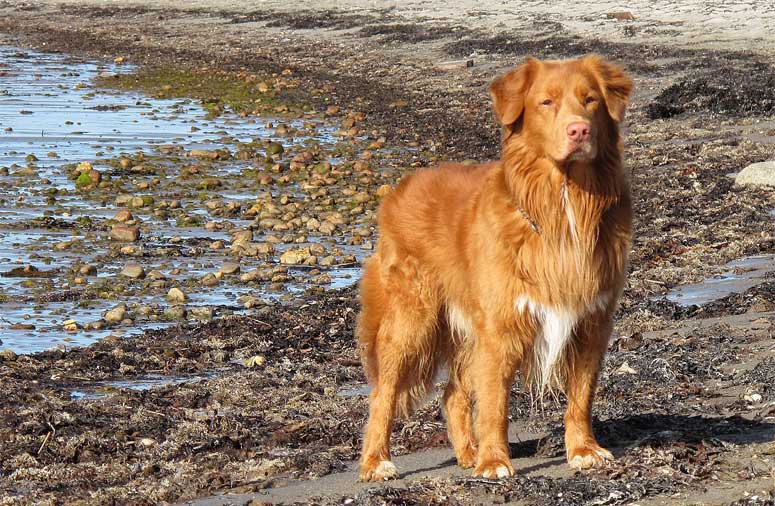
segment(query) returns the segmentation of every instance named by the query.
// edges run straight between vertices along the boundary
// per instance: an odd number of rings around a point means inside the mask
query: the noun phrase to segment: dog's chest
[[[515,309],[519,318],[530,318],[536,327],[536,331],[533,342],[533,361],[535,378],[540,386],[545,386],[550,383],[557,363],[563,355],[572,339],[574,330],[579,322],[585,317],[594,313],[605,310],[611,301],[611,293],[602,291],[590,304],[585,307],[577,308],[554,306],[539,303],[531,299],[526,295],[519,296],[515,302]]]

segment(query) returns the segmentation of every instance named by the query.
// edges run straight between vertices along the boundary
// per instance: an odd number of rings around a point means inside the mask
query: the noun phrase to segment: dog
[[[372,390],[360,464],[360,480],[373,481],[398,477],[398,470],[391,460],[389,440],[395,415],[408,417],[432,386],[437,372],[446,366],[449,379],[442,397],[450,440],[460,467],[473,469],[474,477],[499,478],[514,475],[507,441],[509,392],[518,370],[527,386],[563,390],[568,399],[564,419],[567,462],[575,470],[599,466],[614,456],[596,442],[591,425],[591,409],[600,370],[612,329],[612,317],[624,285],[631,242],[632,216],[630,190],[622,169],[620,128],[633,83],[622,69],[595,55],[575,60],[543,61],[532,58],[492,82],[490,89],[494,110],[502,130],[501,160],[476,166],[452,164],[421,170],[403,180],[381,203],[378,220],[379,238],[374,255],[366,261],[360,285],[361,310],[355,327],[363,364]]]

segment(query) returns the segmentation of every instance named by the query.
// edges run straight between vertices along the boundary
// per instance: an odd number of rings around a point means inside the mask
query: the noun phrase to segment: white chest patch
[[[534,340],[533,357],[534,374],[541,390],[550,384],[557,364],[566,350],[572,339],[574,328],[583,317],[606,308],[610,302],[611,296],[608,292],[603,292],[586,309],[579,312],[563,308],[547,306],[534,302],[525,295],[518,297],[515,303],[515,308],[518,312],[530,314],[535,320],[539,327]]]

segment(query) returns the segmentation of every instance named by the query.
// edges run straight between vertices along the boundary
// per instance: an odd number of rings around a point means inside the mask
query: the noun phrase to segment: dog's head
[[[611,136],[617,134],[616,126],[622,121],[632,87],[632,82],[621,69],[596,56],[589,56],[579,60],[559,61],[544,61],[528,58],[525,63],[495,80],[490,87],[495,112],[504,129],[506,136],[518,133],[526,144],[539,156],[552,159],[560,164],[572,161],[588,161],[594,159],[601,150],[601,143],[612,141]]]

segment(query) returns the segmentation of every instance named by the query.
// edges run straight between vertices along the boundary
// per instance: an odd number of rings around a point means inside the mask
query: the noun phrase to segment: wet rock
[[[209,159],[213,160],[217,159],[221,156],[218,151],[199,149],[194,149],[189,152],[189,156],[197,158]]]
[[[206,274],[200,278],[200,283],[204,286],[210,287],[218,285],[219,281],[217,277],[212,273],[208,273]]]
[[[14,323],[9,326],[10,331],[11,330],[33,330],[36,328],[35,325],[31,324],[19,323]]]
[[[92,265],[82,265],[78,270],[78,274],[82,275],[83,276],[92,276],[96,275],[97,271],[96,267]]]
[[[764,187],[775,187],[775,161],[767,161],[756,163],[749,165],[739,172],[735,178],[735,184],[741,186]]]
[[[269,142],[266,146],[265,150],[267,155],[271,156],[274,155],[279,155],[284,153],[284,147],[278,142]]]
[[[63,322],[62,326],[63,330],[64,330],[68,332],[75,332],[79,329],[79,325],[76,321],[72,319],[68,319]]]
[[[213,308],[209,306],[195,306],[190,308],[188,312],[191,317],[202,320],[209,320],[213,318],[214,312]]]
[[[329,266],[334,265],[335,261],[336,260],[334,256],[330,256],[322,257],[319,263],[322,266]]]
[[[0,353],[0,358],[5,361],[13,361],[17,360],[18,356],[15,352],[9,349],[6,349],[1,352]]]
[[[166,310],[164,314],[165,318],[172,320],[178,320],[185,319],[187,312],[185,307],[181,305],[177,305],[171,307]]]
[[[111,229],[109,235],[111,239],[117,241],[130,242],[134,242],[140,240],[140,232],[138,228],[133,226],[119,225],[114,225]]]
[[[232,275],[240,272],[240,264],[233,262],[225,262],[221,268],[219,272],[225,275]]]
[[[320,224],[318,230],[321,234],[328,235],[333,235],[333,234],[336,229],[336,225],[330,221],[327,220]]]
[[[125,223],[129,221],[134,220],[134,217],[131,212],[127,209],[121,209],[114,215],[113,220],[121,223]]]
[[[187,301],[187,297],[185,293],[180,289],[176,287],[172,287],[168,292],[166,296],[167,301],[174,303],[184,303]]]
[[[139,265],[134,263],[129,263],[131,264],[126,264],[120,274],[125,277],[132,279],[141,279],[145,277],[145,272],[143,268]]]
[[[46,278],[53,277],[55,273],[51,271],[43,271],[32,265],[27,265],[22,267],[16,267],[6,272],[2,273],[2,277],[14,277],[37,278]]]
[[[379,199],[383,199],[386,196],[392,192],[392,186],[387,184],[383,184],[376,190],[375,194]]]
[[[85,323],[83,327],[86,330],[101,330],[105,328],[106,326],[106,322],[102,320],[97,320],[97,321]]]
[[[311,256],[309,248],[302,248],[298,249],[290,249],[285,251],[280,257],[280,262],[283,264],[295,265],[301,263]]]
[[[104,318],[107,323],[112,324],[119,323],[124,320],[127,316],[127,308],[126,304],[122,303],[114,308],[108,311],[104,314]]]

